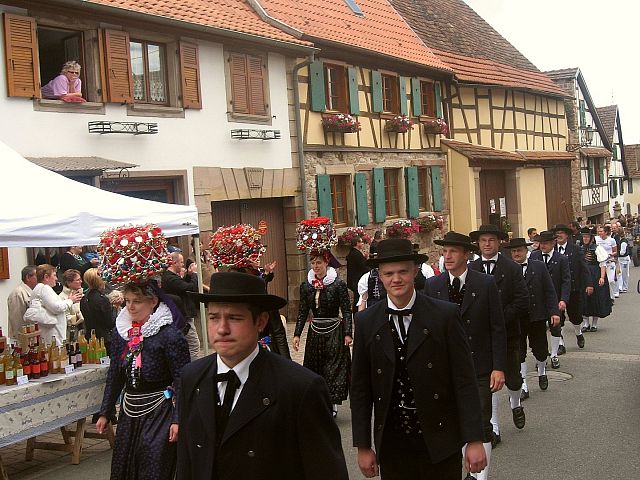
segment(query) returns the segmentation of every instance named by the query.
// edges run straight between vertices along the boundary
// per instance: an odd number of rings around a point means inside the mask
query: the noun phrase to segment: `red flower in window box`
[[[359,121],[349,114],[337,113],[339,114],[327,114],[322,116],[322,123],[323,129],[327,132],[352,133],[358,132],[361,128]]]
[[[416,221],[407,219],[408,220],[398,220],[394,222],[390,225],[386,227],[386,237],[391,238],[402,238],[407,239],[411,238],[414,234],[420,232],[420,227]]]
[[[338,244],[345,246],[352,246],[352,240],[359,237],[362,238],[363,242],[370,245],[372,239],[363,227],[348,227],[338,238]]]
[[[385,124],[385,131],[390,132],[401,133],[405,133],[412,129],[414,122],[406,115],[397,115],[391,119],[387,120]]]
[[[436,228],[442,230],[444,226],[444,218],[441,216],[435,216],[431,214],[419,217],[417,220],[417,225],[418,223],[420,233],[428,233],[434,231]]]
[[[437,134],[448,135],[449,131],[449,128],[445,120],[441,118],[432,118],[426,120],[422,122],[424,126],[425,133],[430,134]]]

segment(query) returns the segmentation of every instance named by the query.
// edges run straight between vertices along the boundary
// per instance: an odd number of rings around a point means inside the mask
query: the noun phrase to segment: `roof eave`
[[[576,77],[578,84],[583,92],[586,101],[590,112],[595,123],[598,131],[603,142],[608,150],[612,151],[612,146],[607,136],[603,125],[592,97],[589,91],[585,80],[583,75],[578,67],[578,72]]]

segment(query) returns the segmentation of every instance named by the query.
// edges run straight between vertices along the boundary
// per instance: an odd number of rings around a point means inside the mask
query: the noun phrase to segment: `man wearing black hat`
[[[376,257],[368,260],[368,264],[379,269],[380,277],[387,291],[387,299],[357,314],[353,352],[351,399],[353,442],[358,449],[358,467],[367,478],[377,476],[379,469],[383,480],[420,480],[424,479],[459,480],[461,475],[461,448],[466,442],[465,465],[469,472],[479,472],[486,466],[479,398],[470,349],[461,326],[457,306],[417,294],[413,283],[419,266],[426,257],[414,252],[410,241],[405,239],[389,239],[379,242]],[[376,452],[372,448],[372,409],[374,414],[374,439]]]
[[[551,368],[558,369],[560,365],[558,356],[563,354],[566,350],[562,341],[561,333],[565,313],[571,301],[570,291],[572,278],[569,259],[554,248],[557,236],[554,231],[543,231],[536,238],[539,243],[539,250],[531,254],[530,259],[542,261],[545,264],[550,275],[556,292],[561,318],[560,324],[550,328],[551,336]],[[577,339],[577,343],[580,348],[584,348],[584,338],[579,325],[576,331]],[[571,243],[566,243],[564,248],[568,248]],[[583,321],[580,316],[580,323]]]
[[[425,285],[424,293],[430,297],[455,303],[460,309],[462,325],[471,347],[481,404],[483,429],[483,441],[488,461],[490,463],[492,435],[491,417],[492,401],[492,393],[500,390],[504,384],[504,373],[506,361],[506,333],[499,294],[493,277],[469,269],[467,260],[477,248],[468,236],[451,231],[446,234],[443,240],[434,240],[435,244],[443,246],[443,254],[446,271],[439,275],[428,279]],[[487,468],[476,478],[487,478],[489,468]]]
[[[267,480],[329,479],[349,480],[338,429],[332,417],[328,389],[322,377],[280,356],[258,347],[258,335],[268,322],[269,311],[282,308],[287,300],[266,293],[264,281],[256,276],[235,271],[212,274],[209,294],[191,294],[196,300],[207,304],[208,312],[207,331],[210,344],[217,353],[195,361],[182,370],[180,394],[178,400],[180,432],[179,436],[177,478],[181,480],[200,480],[262,479]]]
[[[548,378],[546,374],[546,363],[549,352],[546,330],[547,321],[552,326],[557,326],[560,321],[560,314],[556,292],[549,273],[543,262],[527,258],[529,243],[523,238],[513,238],[508,246],[513,260],[520,265],[529,292],[529,308],[527,313],[520,318],[521,324],[521,337],[520,348],[521,374],[523,381],[521,399],[529,398],[529,391],[526,379],[527,371],[526,357],[527,353],[527,338],[536,361],[539,384],[541,390],[548,390]]]

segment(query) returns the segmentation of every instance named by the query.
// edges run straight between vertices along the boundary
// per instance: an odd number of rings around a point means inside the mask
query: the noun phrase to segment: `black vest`
[[[382,299],[385,299],[387,295],[386,290],[382,282],[379,277],[379,272],[377,268],[370,270],[370,275],[368,281],[368,287],[367,308],[373,305]]]

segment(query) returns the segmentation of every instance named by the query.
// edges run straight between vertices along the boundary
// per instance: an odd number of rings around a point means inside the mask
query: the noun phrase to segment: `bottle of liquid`
[[[20,352],[17,348],[18,351],[14,354],[13,366],[15,378],[17,384],[17,378],[23,376],[24,372],[23,367],[20,361]]]
[[[49,369],[48,358],[47,350],[44,344],[39,347],[38,358],[40,363],[41,377],[47,377],[49,373]]]
[[[79,344],[77,343],[76,342],[75,349],[75,367],[77,368],[82,367],[83,363],[83,360]]]
[[[82,357],[82,363],[84,364],[88,364],[88,343],[85,336],[84,331],[85,330],[80,330],[78,338],[78,342],[80,349],[80,350]]]
[[[2,360],[4,365],[5,380],[5,384],[9,386],[11,385],[15,385],[16,381],[15,376],[15,372],[13,369],[13,358],[9,351],[8,347],[5,352],[4,356]]]
[[[62,345],[59,349],[60,372],[61,374],[65,373],[65,369],[69,364],[69,358],[64,347]]]
[[[4,363],[6,354],[6,349],[0,356],[0,385],[4,385],[6,384],[6,380]]]
[[[76,361],[75,356],[75,347],[74,349],[72,342],[71,344],[67,344],[66,349],[67,349],[68,363],[70,365],[74,365],[74,369]]]
[[[55,374],[59,374],[60,372],[60,359],[58,347],[52,344],[51,348],[50,359],[50,363],[51,367],[50,369],[50,373]]]
[[[37,349],[37,344],[30,349],[29,355],[31,366],[32,379],[39,379],[41,376],[41,365]]]
[[[95,329],[92,329],[90,338],[89,343],[90,348],[92,346],[95,354],[96,353],[97,354],[98,346],[99,348],[98,340],[96,336]],[[98,363],[95,359],[93,363]],[[97,355],[96,356],[97,359]]]
[[[100,363],[100,359],[107,356],[106,345],[105,347],[104,339],[102,336],[100,339],[98,352],[97,359],[97,363]]]

